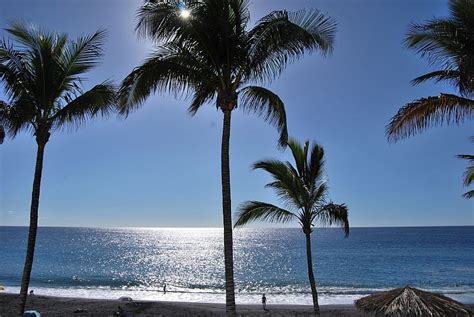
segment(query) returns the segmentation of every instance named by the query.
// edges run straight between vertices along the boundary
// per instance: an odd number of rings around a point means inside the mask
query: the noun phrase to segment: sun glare
[[[190,17],[191,14],[189,10],[187,9],[182,9],[180,13],[180,15],[181,17],[186,19]]]

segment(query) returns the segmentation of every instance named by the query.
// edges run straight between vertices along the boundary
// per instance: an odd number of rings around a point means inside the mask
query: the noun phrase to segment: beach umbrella
[[[445,296],[424,291],[407,286],[406,287],[394,289],[389,291],[382,292],[367,296],[355,301],[356,307],[360,310],[367,313],[371,313],[375,316],[400,317],[420,317],[424,316],[437,317],[451,316],[456,317],[473,316],[471,311],[462,304]]]

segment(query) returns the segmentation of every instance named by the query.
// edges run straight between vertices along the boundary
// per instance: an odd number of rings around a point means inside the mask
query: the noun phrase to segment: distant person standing
[[[265,292],[262,297],[262,302],[263,310],[266,311],[267,311],[266,306],[266,300],[267,302],[265,294]]]
[[[166,294],[166,290],[167,286],[165,282],[163,289],[164,294]]]

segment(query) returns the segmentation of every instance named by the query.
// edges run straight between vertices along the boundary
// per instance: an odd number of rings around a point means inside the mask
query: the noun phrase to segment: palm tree
[[[5,89],[8,103],[2,102],[0,106],[0,126],[4,127],[6,135],[13,138],[22,131],[31,132],[35,137],[37,145],[36,163],[33,184],[27,249],[20,294],[20,310],[23,315],[32,268],[37,228],[39,203],[44,151],[52,132],[62,129],[75,128],[98,115],[106,115],[112,110],[115,102],[114,89],[109,82],[99,84],[86,91],[81,90],[81,75],[96,66],[102,54],[101,48],[105,35],[104,31],[99,31],[90,36],[83,37],[71,41],[66,34],[51,33],[19,23],[14,23],[6,30],[18,45],[5,41],[0,41],[0,77]]]
[[[474,181],[474,155],[458,155],[458,158],[467,160],[468,161],[470,165],[466,168],[466,171],[464,175],[464,186],[470,186]],[[474,198],[474,190],[471,190],[463,194],[464,197],[468,199]],[[471,141],[474,142],[474,135],[472,138],[471,136]]]
[[[239,107],[245,112],[252,112],[263,117],[267,121],[276,126],[280,134],[279,142],[282,146],[286,144],[287,136],[286,115],[283,101],[273,92],[259,85],[267,83],[280,75],[287,65],[301,57],[307,52],[317,51],[324,55],[332,51],[336,22],[315,10],[292,12],[274,11],[259,20],[252,29],[248,29],[250,16],[247,0],[202,0],[189,3],[185,11],[179,11],[174,3],[167,2],[147,3],[138,10],[138,22],[136,28],[140,36],[147,36],[156,42],[158,48],[145,62],[135,69],[124,79],[119,94],[122,113],[126,115],[143,103],[152,92],[168,92],[178,95],[183,94],[191,98],[189,112],[192,116],[205,104],[215,103],[216,108],[223,112],[223,126],[221,152],[221,171],[226,293],[226,309],[229,314],[235,314],[235,305],[233,267],[233,254],[229,157],[229,147],[232,111]]]
[[[416,78],[411,82],[416,85],[432,79],[437,82],[445,81],[451,84],[458,90],[460,95],[442,93],[438,96],[432,96],[419,99],[409,103],[400,109],[388,125],[386,130],[389,141],[396,141],[416,134],[430,127],[445,124],[458,124],[473,118],[474,112],[474,70],[474,0],[450,0],[449,5],[451,16],[447,18],[434,18],[423,24],[412,24],[405,40],[406,45],[427,59],[432,64],[441,68]]]
[[[261,169],[269,173],[273,180],[265,186],[275,190],[276,194],[284,204],[285,208],[279,207],[268,203],[257,201],[246,202],[240,206],[237,216],[236,227],[242,226],[252,221],[261,220],[284,223],[296,220],[301,226],[306,238],[306,248],[308,276],[311,288],[315,315],[320,315],[316,284],[313,272],[311,245],[311,235],[317,222],[323,225],[340,225],[344,231],[346,238],[349,234],[348,207],[344,204],[335,204],[327,201],[328,187],[324,178],[324,150],[320,145],[314,144],[310,147],[309,141],[302,145],[293,139],[289,139],[288,145],[292,152],[295,164],[276,160],[266,160],[255,163],[252,169]]]

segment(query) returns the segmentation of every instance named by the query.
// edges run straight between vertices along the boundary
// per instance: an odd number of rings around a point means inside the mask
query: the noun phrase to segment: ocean
[[[222,229],[132,228],[75,228],[40,227],[30,287],[36,294],[93,298],[115,298],[129,296],[135,299],[206,302],[225,302]],[[317,280],[321,304],[350,304],[355,299],[370,293],[409,284],[430,291],[440,292],[465,303],[474,303],[474,227],[402,227],[398,228],[352,228],[349,238],[344,238],[342,230],[334,228],[317,228],[312,236],[314,272]],[[237,229],[234,234],[236,298],[238,303],[259,303],[262,293],[266,293],[268,304],[311,304],[310,288],[307,278],[305,242],[301,229],[286,228]],[[26,227],[0,227],[0,284],[9,292],[19,292],[28,231]],[[167,294],[161,292],[166,282]]]

